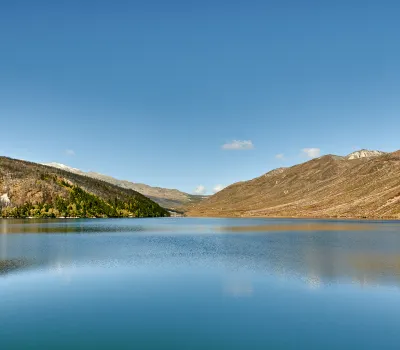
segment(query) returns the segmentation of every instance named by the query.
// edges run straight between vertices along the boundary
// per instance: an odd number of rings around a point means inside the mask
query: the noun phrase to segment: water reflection
[[[374,223],[312,222],[285,221],[273,220],[259,223],[250,220],[184,219],[159,219],[155,220],[105,220],[49,221],[31,222],[23,221],[1,222],[0,241],[0,270],[17,273],[25,265],[17,263],[21,257],[26,261],[35,261],[35,268],[59,270],[72,265],[76,266],[91,265],[103,268],[117,268],[123,266],[145,267],[149,269],[163,268],[173,270],[186,268],[192,271],[214,270],[224,275],[234,275],[238,272],[274,276],[282,280],[300,280],[313,289],[336,283],[354,283],[364,286],[381,284],[385,285],[400,286],[400,223]],[[250,281],[234,280],[227,281],[224,289],[226,293],[238,296],[251,296],[253,290]],[[58,235],[53,233],[80,233],[77,235]],[[48,233],[44,235],[19,234],[28,233]]]
[[[254,291],[252,282],[248,279],[240,278],[236,278],[232,279],[229,279],[223,282],[223,289],[225,293],[226,294],[230,296],[237,297],[248,297],[252,296]]]
[[[53,234],[57,233],[61,234],[98,233],[133,232],[139,232],[149,230],[151,228],[136,224],[134,225],[126,225],[119,223],[115,220],[111,220],[108,222],[97,220],[82,220],[78,219],[74,220],[65,219],[55,220],[37,219],[5,220],[7,219],[1,221],[1,228],[0,232],[10,234],[14,233],[21,234]]]
[[[8,273],[14,272],[22,269],[26,269],[27,267],[32,266],[32,263],[30,263],[26,260],[22,259],[10,259],[6,260],[0,260],[0,275],[4,275]]]
[[[277,232],[300,231],[362,231],[373,230],[375,229],[374,225],[369,224],[351,223],[345,223],[318,222],[314,223],[302,223],[280,224],[260,225],[238,226],[232,226],[220,227],[219,230],[223,232]],[[389,226],[384,228],[389,230]]]

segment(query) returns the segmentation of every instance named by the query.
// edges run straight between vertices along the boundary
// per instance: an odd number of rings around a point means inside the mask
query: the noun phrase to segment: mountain
[[[375,150],[371,150],[361,149],[363,150],[356,151],[352,153],[345,157],[349,160],[363,158],[367,158],[379,156],[385,154],[385,152]]]
[[[122,188],[101,180],[95,179],[76,173],[35,163],[4,157],[0,157],[0,212],[2,217],[25,217],[29,216],[38,217],[140,217],[169,216],[168,212],[156,203],[139,193],[131,189]]]
[[[188,194],[175,189],[169,189],[157,187],[153,187],[145,184],[135,183],[125,180],[119,180],[113,177],[94,172],[85,172],[75,168],[70,167],[66,165],[58,163],[46,163],[45,165],[68,171],[74,173],[101,180],[126,189],[130,189],[138,192],[149,198],[163,207],[170,209],[184,210],[186,205],[194,204],[199,202],[208,197],[206,196]]]
[[[344,157],[332,155],[328,155],[291,167],[277,169],[252,180],[233,184],[207,199],[189,209],[187,215],[192,216],[220,216],[255,217],[260,216],[283,217],[326,217],[355,218],[400,218],[400,151],[389,153],[361,150]]]

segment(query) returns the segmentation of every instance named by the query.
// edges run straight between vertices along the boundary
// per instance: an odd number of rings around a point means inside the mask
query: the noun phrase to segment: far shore
[[[170,217],[146,217],[149,218],[199,218],[232,219],[288,219],[307,220],[305,219],[314,220],[326,220],[349,221],[389,221],[387,222],[396,221],[400,221],[400,217],[384,217],[386,218],[372,216],[368,217],[354,217],[312,216],[247,216],[225,215],[191,215],[175,216],[171,215]],[[50,220],[57,219],[127,219],[129,218],[136,219],[139,217],[121,217],[123,218],[115,217],[57,217],[53,218],[49,217],[27,217],[23,218],[7,217],[0,217],[0,219],[46,219]]]
[[[18,217],[20,218],[12,217],[0,217],[0,221],[2,219],[45,219],[51,220],[58,219],[130,219],[149,218],[164,218],[162,217],[135,217],[131,216],[133,217]]]
[[[329,216],[248,216],[226,215],[185,215],[185,217],[194,218],[214,218],[237,219],[249,219],[253,218],[264,219],[297,219],[302,220],[306,219],[315,220],[336,220],[340,221],[344,220],[349,221],[369,221],[367,220],[376,221],[400,221],[400,217],[376,217],[372,216],[366,217],[365,216],[361,217],[351,217]]]

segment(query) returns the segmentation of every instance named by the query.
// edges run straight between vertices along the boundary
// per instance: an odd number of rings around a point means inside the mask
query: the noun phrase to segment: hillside
[[[283,217],[330,217],[353,218],[400,218],[400,151],[392,153],[380,153],[362,150],[346,157],[327,155],[292,167],[276,169],[252,180],[233,184],[197,205],[193,206],[188,212],[188,216],[225,216],[252,217],[260,216]]]
[[[73,173],[82,175],[101,180],[126,189],[130,189],[140,193],[157,203],[164,208],[173,209],[184,209],[184,206],[197,203],[203,200],[206,196],[193,195],[174,189],[169,189],[157,187],[153,187],[145,184],[131,182],[126,180],[120,180],[113,177],[90,171],[91,172],[86,172],[58,163],[48,163],[43,165],[45,165],[68,171]]]
[[[3,217],[25,217],[29,216],[38,217],[139,217],[168,216],[168,212],[157,204],[141,194],[130,189],[121,188],[106,182],[59,169],[39,164],[4,157],[0,157],[0,210]]]

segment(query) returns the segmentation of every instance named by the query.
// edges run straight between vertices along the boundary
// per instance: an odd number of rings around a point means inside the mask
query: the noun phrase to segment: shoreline
[[[210,218],[233,219],[253,219],[251,218],[258,219],[294,219],[303,220],[307,219],[314,220],[324,220],[357,221],[400,221],[400,217],[396,218],[397,217],[380,218],[382,217],[343,217],[321,216],[244,216],[222,215],[187,215],[184,217],[191,218]]]
[[[321,216],[244,216],[222,215],[194,215],[172,216],[167,217],[142,217],[143,218],[195,218],[199,219],[203,218],[216,219],[282,219],[311,220],[323,220],[346,221],[389,221],[387,222],[396,221],[400,221],[400,217],[396,218],[396,217],[383,218],[379,217],[343,217]],[[0,217],[0,220],[4,219],[7,220],[13,219],[17,220],[23,220],[27,219],[32,220],[39,219],[43,220],[66,219],[137,219],[141,217],[27,217],[23,218],[7,217]]]
[[[0,220],[4,219],[5,220],[40,220],[47,220],[68,219],[134,219],[155,218],[171,218],[167,216],[165,217],[156,216],[152,216],[154,217],[27,217],[23,218],[19,217],[18,218],[14,217],[0,217]]]

